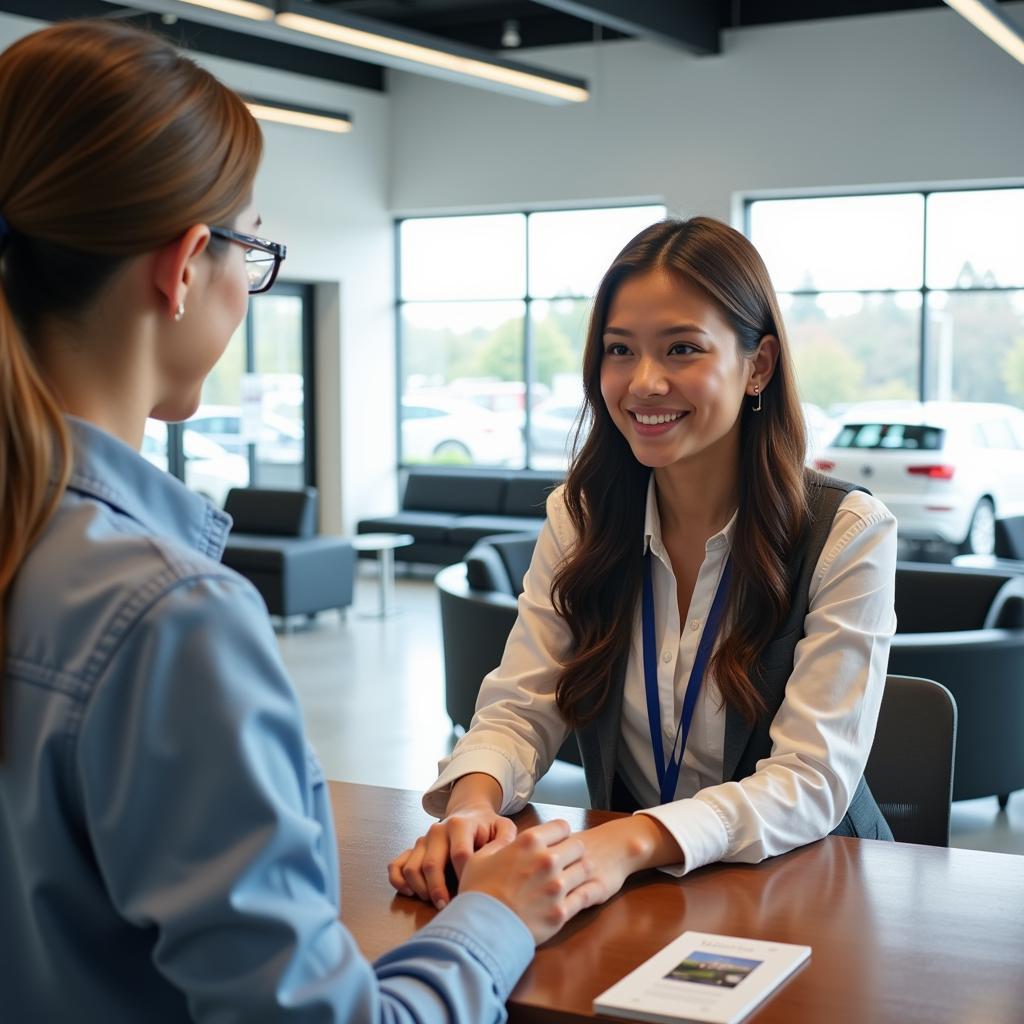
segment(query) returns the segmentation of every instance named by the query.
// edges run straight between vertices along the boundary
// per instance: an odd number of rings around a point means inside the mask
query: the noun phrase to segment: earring
[[[174,316],[175,322],[180,322],[183,318],[185,314],[185,307],[183,303],[179,303],[175,312]]]
[[[756,404],[752,408],[752,412],[758,413],[762,411],[762,397],[759,384],[755,383],[754,386],[754,395],[756,399]]]

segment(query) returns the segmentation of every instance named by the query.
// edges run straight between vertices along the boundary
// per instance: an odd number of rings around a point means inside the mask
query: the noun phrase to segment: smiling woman
[[[614,260],[597,290],[584,355],[585,431],[563,489],[552,493],[502,663],[483,682],[473,723],[424,797],[424,807],[444,820],[390,865],[391,882],[401,891],[443,903],[447,859],[459,870],[474,848],[504,828],[504,816],[522,808],[571,729],[576,732],[593,807],[643,812],[579,833],[606,899],[635,871],[659,866],[678,875],[717,860],[757,862],[830,833],[892,838],[863,778],[882,691],[894,619],[895,521],[881,503],[851,486],[804,470],[805,434],[782,318],[764,264],[745,237],[708,217],[658,223],[638,234]]]

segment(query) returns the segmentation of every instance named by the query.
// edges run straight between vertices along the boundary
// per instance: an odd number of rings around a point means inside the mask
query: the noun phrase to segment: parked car
[[[219,507],[223,506],[228,490],[234,487],[247,487],[249,483],[249,466],[246,458],[226,451],[219,445],[197,432],[186,427],[183,433],[183,453],[186,460],[186,482],[190,488],[206,497]],[[148,419],[145,425],[141,454],[151,463],[164,471],[168,469],[166,424],[160,421]]]
[[[551,398],[532,407],[530,421],[530,429],[532,454],[558,456],[564,464],[567,458],[581,406],[581,399]]]
[[[263,462],[295,464],[302,461],[304,450],[304,438],[302,425],[291,418],[274,412],[266,411],[261,415],[258,435],[256,439],[258,459]],[[226,451],[247,457],[249,440],[243,436],[241,408],[234,406],[224,406],[203,404],[188,422],[188,427],[214,442]]]
[[[960,402],[897,402],[857,404],[845,412],[836,437],[813,462],[817,468],[841,479],[861,484],[884,501],[897,518],[899,534],[906,539],[946,541],[967,553],[992,554],[996,518],[1024,514],[1024,412],[1008,405]]]
[[[524,449],[521,429],[501,416],[466,401],[410,396],[403,399],[401,405],[402,454],[404,462],[522,466]]]
[[[812,403],[802,402],[807,441],[807,453],[806,460],[809,465],[824,448],[828,446],[836,435],[838,428],[838,422],[823,411],[821,407]]]

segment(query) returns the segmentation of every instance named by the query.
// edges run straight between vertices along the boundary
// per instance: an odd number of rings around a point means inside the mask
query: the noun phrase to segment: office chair
[[[897,841],[948,847],[957,710],[953,696],[943,685],[928,679],[890,675],[887,678],[874,741],[865,770],[867,782]]]

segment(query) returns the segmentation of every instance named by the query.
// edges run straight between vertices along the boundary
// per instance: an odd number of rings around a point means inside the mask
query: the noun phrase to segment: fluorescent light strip
[[[980,0],[944,0],[947,4],[991,40],[1024,65],[1024,39],[1019,28],[1008,22],[1002,14]]]
[[[274,16],[274,11],[262,4],[248,0],[181,0],[185,3],[253,20],[271,20]]]
[[[254,117],[262,120],[341,134],[352,131],[352,122],[346,119],[316,114],[253,102],[247,101],[246,105]]]
[[[483,79],[516,88],[539,93],[570,102],[584,102],[590,97],[588,91],[580,87],[479,60],[464,57],[386,36],[360,30],[300,14],[286,12],[276,15],[276,23],[282,27],[336,41],[356,48],[378,53],[460,74]]]

